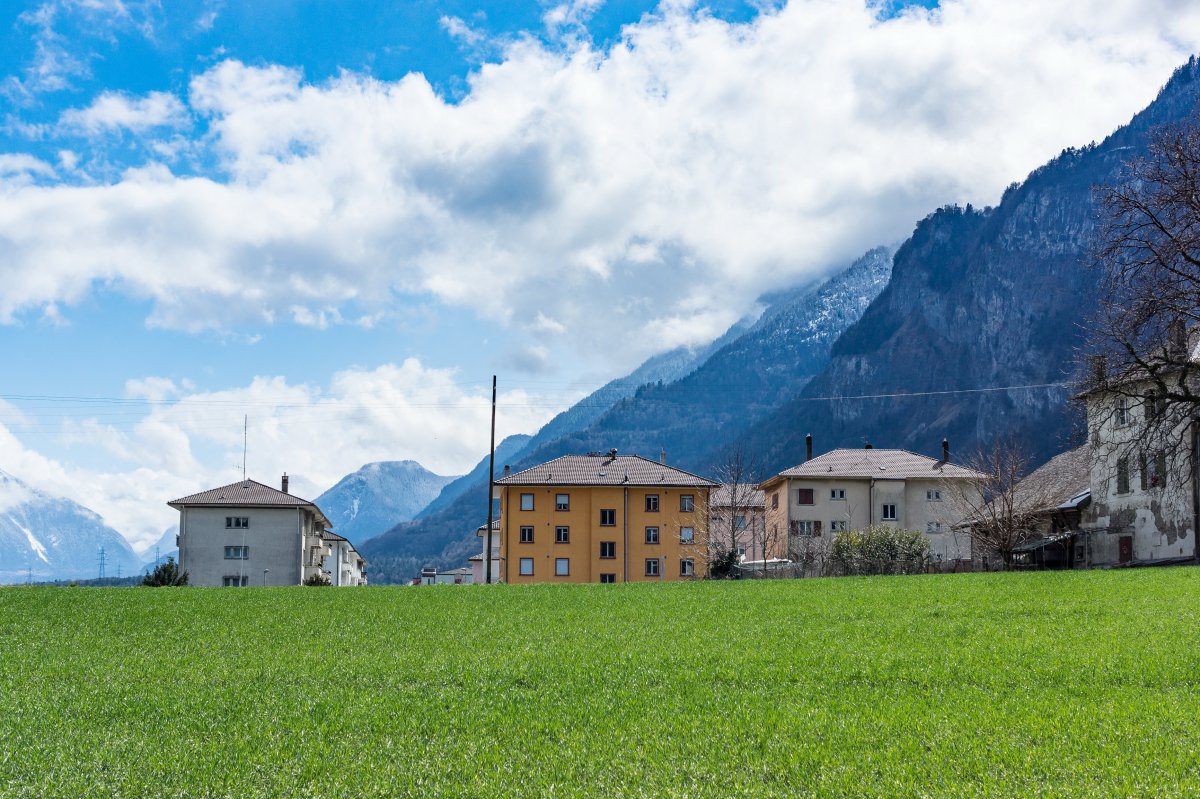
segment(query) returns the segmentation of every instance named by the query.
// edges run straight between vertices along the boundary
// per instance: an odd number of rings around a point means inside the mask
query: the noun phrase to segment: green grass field
[[[1080,796],[1200,796],[1200,568],[1158,570],[646,585],[328,589],[0,589],[0,797],[266,796],[713,796]]]

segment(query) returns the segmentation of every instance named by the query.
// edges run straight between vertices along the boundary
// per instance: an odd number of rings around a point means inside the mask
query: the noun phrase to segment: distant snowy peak
[[[344,478],[316,499],[316,503],[330,520],[337,532],[357,544],[384,532],[400,522],[410,520],[436,498],[445,486],[457,477],[436,475],[414,460],[370,462]]]
[[[125,539],[116,531],[105,525],[96,513],[68,499],[51,496],[30,486],[6,471],[0,470],[0,583],[91,578],[99,576],[102,558],[106,576],[129,576],[139,572],[142,564]]]

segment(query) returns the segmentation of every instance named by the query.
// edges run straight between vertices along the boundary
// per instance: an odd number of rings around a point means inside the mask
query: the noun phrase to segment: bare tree
[[[710,497],[709,518],[705,537],[710,577],[731,577],[739,561],[739,549],[753,548],[761,544],[765,547],[763,516],[764,504],[763,492],[759,489],[760,471],[756,460],[738,446],[727,448],[717,468],[715,476],[722,485]]]
[[[981,474],[980,478],[973,480],[959,478],[942,480],[942,490],[949,512],[949,525],[967,530],[971,538],[973,558],[998,557],[1006,568],[1012,565],[1012,552],[1022,545],[1042,536],[1038,515],[1050,502],[1053,488],[1033,482],[1023,482],[1031,467],[1031,456],[1026,448],[1010,440],[1001,438],[967,458],[962,465]]]
[[[1139,434],[1128,438],[1129,446],[1113,452],[1116,458],[1145,457],[1142,453],[1189,452],[1186,431],[1200,412],[1200,366],[1193,358],[1189,332],[1200,319],[1200,115],[1194,115],[1188,122],[1161,127],[1150,136],[1149,155],[1130,162],[1120,184],[1097,189],[1102,221],[1093,248],[1093,262],[1103,273],[1101,302],[1092,324],[1082,398],[1088,401],[1090,428],[1113,421],[1120,428],[1136,420]]]

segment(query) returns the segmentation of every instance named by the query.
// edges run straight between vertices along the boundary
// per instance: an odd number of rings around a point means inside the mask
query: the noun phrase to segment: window
[[[613,573],[602,573],[600,576],[600,584],[611,584],[616,582],[616,575]]]
[[[690,527],[680,527],[680,542],[683,544],[690,544],[694,543],[694,528]]]
[[[810,488],[802,488],[797,490],[797,504],[802,505],[814,505],[814,490]]]
[[[520,511],[534,511],[534,494],[530,493],[522,493],[520,496]]]
[[[565,526],[558,526],[555,530],[555,539],[556,543],[561,544],[569,543],[570,539],[569,527]]]
[[[659,544],[659,527],[647,527],[645,531],[645,542],[648,544]]]
[[[897,506],[894,504],[883,504],[881,518],[884,521],[897,521]]]
[[[680,559],[680,575],[685,577],[694,576],[695,572],[694,560],[690,558]]]
[[[818,526],[817,522],[810,520],[799,520],[791,522],[792,532],[793,535],[805,537],[810,537],[817,534]]]
[[[615,559],[616,555],[616,543],[609,541],[602,541],[600,544],[600,559]]]
[[[645,510],[648,512],[658,512],[660,508],[659,501],[659,496],[656,494],[649,494],[645,496]]]
[[[736,555],[739,559],[745,556],[746,550],[744,546],[738,545],[736,548]]]
[[[569,494],[556,494],[556,511],[569,511],[570,507],[570,501]]]
[[[694,509],[694,496],[685,494],[680,496],[680,512],[692,512]]]
[[[780,493],[776,492],[772,494],[772,509],[777,509],[779,506],[779,494]]]
[[[532,576],[534,573],[534,558],[520,558],[519,563],[519,574],[522,576]]]
[[[1117,486],[1116,490],[1118,494],[1125,494],[1130,492],[1129,469],[1128,457],[1123,457],[1118,459],[1117,464]]]
[[[1145,453],[1140,456],[1141,486],[1143,490],[1150,488],[1159,488],[1165,484],[1166,476],[1166,458],[1165,453],[1158,453],[1149,459]]]
[[[520,526],[520,543],[525,544],[529,544],[534,543],[534,526]]]
[[[555,558],[555,576],[569,576],[569,558]]]
[[[226,517],[225,524],[226,528],[233,529],[248,529],[248,517]]]
[[[1146,418],[1149,420],[1161,414],[1166,409],[1166,402],[1165,398],[1159,397],[1154,391],[1150,391],[1145,394],[1145,400]]]
[[[942,526],[941,522],[935,521],[929,521],[927,524],[926,534],[940,534],[942,531]]]
[[[1120,427],[1127,426],[1130,422],[1129,402],[1127,397],[1119,397],[1115,411],[1115,426]]]
[[[645,560],[645,576],[659,576],[659,560],[656,558],[649,558]]]
[[[600,526],[616,526],[616,513],[615,509],[602,509],[600,512]]]
[[[926,491],[927,497],[927,501],[936,502],[942,501],[942,498],[940,489],[932,489]]]
[[[233,559],[246,560],[249,556],[249,546],[224,546],[224,559]]]
[[[222,577],[222,583],[223,587],[244,587],[249,585],[249,575],[244,575],[240,576],[236,575],[231,575]]]
[[[847,529],[847,524],[846,520],[834,520],[830,522],[830,529],[831,533],[845,532]]]
[[[743,515],[735,515],[733,518],[734,530],[743,530],[746,526],[746,517]]]
[[[830,490],[830,501],[844,501],[846,498],[846,494],[845,489],[835,488]]]

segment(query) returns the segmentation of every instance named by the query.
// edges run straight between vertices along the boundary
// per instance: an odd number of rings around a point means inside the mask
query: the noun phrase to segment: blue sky
[[[1101,138],[1147,103],[1172,70],[1200,45],[1200,10],[1178,0],[1085,0],[1068,8],[1027,0],[952,0],[930,3],[571,0],[536,2],[266,0],[33,0],[0,11],[0,343],[6,377],[0,398],[0,467],[43,489],[85,502],[133,540],[144,543],[171,521],[165,499],[235,477],[240,467],[242,418],[250,416],[253,473],[292,472],[298,491],[315,494],[366,461],[412,457],[443,473],[464,472],[484,451],[490,374],[501,375],[501,433],[532,432],[558,409],[659,351],[711,341],[771,290],[822,277],[877,244],[902,240],[917,220],[945,202],[994,203],[1004,187],[1064,148]]]

